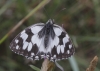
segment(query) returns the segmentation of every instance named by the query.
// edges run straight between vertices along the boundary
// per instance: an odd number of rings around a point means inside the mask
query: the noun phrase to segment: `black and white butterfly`
[[[64,59],[68,59],[67,58],[72,56],[73,55],[75,50],[71,40],[67,33],[66,32],[63,28],[55,24],[56,23],[52,20],[50,19],[45,23],[47,24],[42,23],[38,23],[29,27],[25,29],[20,33],[16,36],[16,38],[12,41],[10,45],[10,49],[14,52],[20,55],[24,56],[29,59],[36,60],[42,59],[43,58],[47,58],[52,61],[60,60]]]

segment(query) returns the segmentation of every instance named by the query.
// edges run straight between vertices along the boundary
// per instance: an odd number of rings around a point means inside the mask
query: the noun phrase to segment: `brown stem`
[[[55,64],[47,59],[45,59],[43,63],[40,71],[53,71],[53,69],[55,66]]]
[[[91,60],[89,67],[85,70],[88,71],[94,71],[98,61],[98,57],[96,56],[95,56],[92,61]]]

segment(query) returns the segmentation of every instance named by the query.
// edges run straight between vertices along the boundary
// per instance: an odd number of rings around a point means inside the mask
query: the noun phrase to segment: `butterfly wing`
[[[63,28],[59,26],[54,24],[54,27],[53,27],[55,34],[55,38],[54,39],[50,39],[50,41],[49,46],[47,50],[49,58],[51,61],[59,60],[66,59],[74,54],[75,50],[72,42],[70,38],[66,32]]]
[[[18,54],[27,57],[25,58],[33,59],[37,60],[41,58],[40,55],[41,55],[45,54],[43,53],[45,50],[43,47],[43,41],[42,43],[43,38],[40,39],[38,36],[38,32],[44,27],[44,24],[42,23],[38,23],[40,24],[36,24],[29,27],[24,30],[19,34],[17,36],[11,43],[10,45],[10,49],[14,52]],[[42,49],[38,48],[41,46]]]

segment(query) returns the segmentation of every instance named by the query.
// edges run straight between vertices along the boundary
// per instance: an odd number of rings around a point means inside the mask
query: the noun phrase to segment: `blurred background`
[[[75,61],[78,65],[79,71],[86,71],[87,66],[88,67],[90,62],[93,58],[93,57],[97,55],[99,57],[100,57],[100,0],[52,0],[43,8],[39,10],[24,22],[17,30],[10,34],[10,36],[3,41],[0,40],[1,44],[0,45],[0,71],[35,71],[27,65],[32,64],[39,68],[41,68],[41,63],[42,65],[43,60],[30,62],[32,61],[27,60],[22,56],[16,54],[10,50],[9,46],[11,42],[16,36],[19,33],[24,29],[27,27],[36,23],[43,22],[43,23],[47,22],[47,20],[51,18],[55,20],[55,21],[58,25],[62,25],[63,24],[64,29],[65,29],[72,39],[73,42],[75,46],[75,53],[74,55]],[[43,1],[41,0],[0,0],[0,39],[2,39],[16,24],[28,14],[32,10]],[[73,70],[69,61],[67,60],[61,60],[63,61],[59,61],[59,63],[65,70],[66,71],[73,71]],[[100,59],[99,59],[95,71],[100,71]],[[59,70],[54,70],[57,71],[61,71]]]

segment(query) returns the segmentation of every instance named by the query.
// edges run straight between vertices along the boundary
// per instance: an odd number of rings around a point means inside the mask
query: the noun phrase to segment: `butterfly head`
[[[45,23],[48,24],[54,24],[54,19],[50,19]]]
[[[54,21],[53,19],[49,19],[46,23],[44,27],[46,29],[44,30],[49,30],[50,32],[50,29],[53,29]]]

